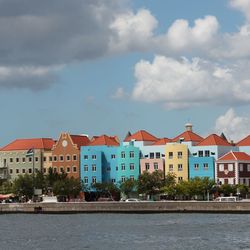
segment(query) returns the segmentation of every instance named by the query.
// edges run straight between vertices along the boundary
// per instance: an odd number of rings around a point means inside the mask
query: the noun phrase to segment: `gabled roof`
[[[156,141],[156,142],[152,144],[153,146],[156,145],[166,145],[166,143],[171,142],[171,139],[167,138],[162,138]]]
[[[239,146],[250,146],[250,135],[248,135],[248,136],[244,138],[235,145]]]
[[[118,146],[120,145],[119,140],[117,136],[112,136],[102,135],[100,136],[94,136],[91,140],[89,144],[89,146],[97,146],[101,145],[114,146]]]
[[[179,138],[183,138],[183,141],[187,142],[190,141],[195,142],[199,142],[203,140],[203,138],[197,134],[191,131],[186,131],[184,132],[172,139],[172,142],[177,142],[181,139]]]
[[[249,155],[244,152],[233,152],[231,151],[227,153],[218,159],[217,161],[250,161],[250,155]]]
[[[73,143],[77,145],[80,150],[81,145],[82,146],[86,146],[88,145],[90,141],[88,137],[84,135],[70,135],[71,139],[72,139]]]
[[[28,150],[32,148],[36,149],[40,149],[51,150],[54,144],[55,143],[53,139],[49,138],[34,138],[30,139],[17,139],[5,146],[0,149],[2,151],[7,151],[24,150]]]
[[[214,146],[212,145],[221,146],[233,146],[230,143],[221,137],[215,134],[212,134],[210,135],[196,145],[197,146]]]
[[[144,130],[140,130],[130,136],[126,137],[124,140],[124,142],[128,142],[132,140],[139,141],[150,141],[154,142],[158,140],[158,138],[157,138],[148,132]]]

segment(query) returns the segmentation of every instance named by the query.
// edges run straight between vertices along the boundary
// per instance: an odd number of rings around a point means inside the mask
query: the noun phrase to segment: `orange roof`
[[[79,149],[81,146],[85,146],[88,145],[90,141],[88,137],[83,135],[70,135],[71,138],[74,144],[76,144],[78,147]]]
[[[244,152],[233,152],[231,151],[229,152],[223,156],[218,159],[218,161],[250,161],[250,155],[249,155]]]
[[[151,145],[166,145],[166,143],[171,142],[171,139],[167,138],[162,138],[160,139]]]
[[[171,140],[174,142],[180,141],[178,140],[181,138],[183,138],[183,141],[188,142],[188,141],[199,142],[203,140],[204,139],[200,136],[191,131],[186,131],[181,134],[177,136],[173,139]]]
[[[30,139],[17,139],[7,145],[2,148],[1,147],[1,151],[7,151],[24,150],[28,150],[32,148],[37,149],[41,149],[50,150],[54,144],[54,140],[50,138],[34,138]]]
[[[248,136],[244,138],[235,145],[239,146],[250,146],[250,135],[248,135]]]
[[[101,145],[114,146],[118,146],[120,145],[119,140],[117,136],[112,136],[103,135],[99,136],[93,136],[93,137],[90,143],[89,142],[89,146],[97,146]]]
[[[158,138],[157,138],[151,134],[144,130],[140,130],[130,136],[126,137],[124,140],[126,142],[128,142],[132,140],[141,141],[150,141],[154,142],[158,140]]]
[[[225,146],[232,146],[232,145],[221,137],[215,134],[212,134],[210,135],[196,145],[199,146],[208,146],[212,145]]]

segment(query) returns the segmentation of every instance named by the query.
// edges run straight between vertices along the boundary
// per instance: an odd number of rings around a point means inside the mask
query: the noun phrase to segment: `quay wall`
[[[203,202],[181,201],[183,202],[175,201],[170,201],[168,202],[99,202],[59,203],[18,203],[0,204],[0,213],[58,213],[56,214],[65,213],[172,213],[215,213],[250,213],[250,202]]]

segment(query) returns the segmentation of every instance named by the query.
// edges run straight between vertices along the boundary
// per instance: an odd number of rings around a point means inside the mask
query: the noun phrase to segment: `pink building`
[[[148,158],[143,158],[145,159],[140,159],[140,163],[141,173],[144,173],[142,172],[147,171],[151,173],[157,170],[165,171],[164,170],[165,160],[162,158],[156,158],[152,159]]]

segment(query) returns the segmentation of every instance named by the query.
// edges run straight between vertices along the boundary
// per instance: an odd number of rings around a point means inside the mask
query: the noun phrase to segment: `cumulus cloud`
[[[237,115],[233,108],[230,108],[226,113],[220,116],[216,119],[215,126],[215,130],[218,134],[224,132],[228,139],[233,140],[237,142],[245,137],[250,134],[250,130],[249,126],[250,122],[250,117],[248,116],[241,116]]]
[[[133,99],[146,102],[160,102],[169,109],[178,108],[186,108],[195,105],[202,104],[219,104],[246,103],[250,101],[250,81],[244,78],[245,75],[248,76],[249,61],[242,64],[240,68],[236,67],[231,67],[231,68],[200,59],[201,58],[193,58],[191,61],[185,58],[179,60],[162,56],[155,56],[153,62],[142,60],[135,65],[135,73],[136,83],[132,93]]]
[[[118,87],[120,88],[117,88],[115,92],[111,97],[114,99],[121,99],[127,96],[127,94],[123,88],[122,87]]]
[[[244,14],[249,22],[250,20],[250,1],[248,0],[231,0],[230,3],[230,4],[232,7],[237,9],[244,13]]]

